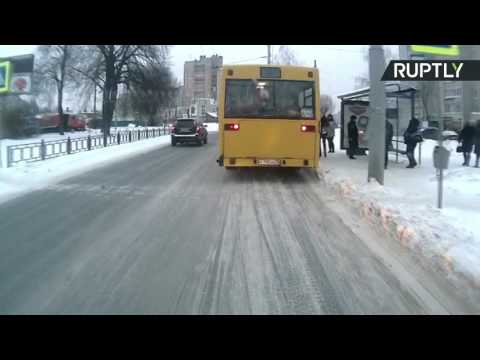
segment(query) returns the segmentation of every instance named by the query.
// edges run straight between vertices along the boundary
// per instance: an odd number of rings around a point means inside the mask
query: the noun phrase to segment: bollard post
[[[91,149],[91,137],[89,134],[87,137],[87,150],[90,151]]]
[[[419,165],[421,165],[422,161],[421,162],[422,158],[421,160],[422,148],[422,142],[420,142],[419,145],[419,156],[418,154],[419,158]]]
[[[7,167],[10,167],[12,165],[13,159],[13,150],[9,147],[11,146],[7,146]]]
[[[67,137],[67,154],[71,154],[71,141],[70,137]]]
[[[132,142],[131,130],[130,132],[129,130],[128,134],[128,138],[130,143]]]
[[[146,137],[148,140],[149,136],[149,130],[147,127],[146,132]]]
[[[120,145],[121,141],[121,139],[120,132],[117,132],[117,144]]]
[[[41,159],[44,160],[45,160],[46,154],[46,148],[44,139],[42,139],[41,142],[40,149]]]

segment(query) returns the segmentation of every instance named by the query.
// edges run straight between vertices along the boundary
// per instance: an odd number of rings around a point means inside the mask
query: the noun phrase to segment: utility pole
[[[468,81],[463,81],[462,83],[463,117],[462,128],[468,123],[471,118],[471,114],[474,110],[474,89],[476,85],[476,82]],[[475,60],[476,56],[475,55],[476,45],[461,45],[461,58],[464,60]]]
[[[380,185],[384,185],[384,167],[385,145],[385,120],[386,112],[385,107],[386,97],[384,84],[380,81],[386,67],[383,46],[379,45],[370,45],[369,52],[370,97],[369,110],[368,139],[369,156],[368,173],[367,181],[374,177]]]
[[[270,64],[271,64],[271,45],[267,45],[267,63]]]
[[[2,163],[2,159],[3,155],[1,149],[2,151],[2,141],[5,136],[4,131],[4,125],[6,121],[5,118],[6,111],[7,105],[6,106],[7,95],[0,95],[0,167],[1,169],[3,165]]]

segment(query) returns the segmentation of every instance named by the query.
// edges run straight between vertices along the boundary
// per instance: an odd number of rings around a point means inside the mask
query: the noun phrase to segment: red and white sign
[[[17,73],[12,75],[11,82],[11,92],[14,93],[29,93],[31,90],[31,74],[27,73],[23,74]]]

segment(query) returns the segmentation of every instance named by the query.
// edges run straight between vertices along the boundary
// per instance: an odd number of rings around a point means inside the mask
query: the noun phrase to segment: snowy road
[[[216,165],[216,135],[210,133],[208,145],[201,147],[189,146],[167,147],[80,175],[0,205],[0,314],[7,314],[267,314],[413,314],[480,313],[477,295],[454,288],[438,275],[417,265],[405,250],[377,234],[331,196],[311,172],[268,169],[226,171]]]

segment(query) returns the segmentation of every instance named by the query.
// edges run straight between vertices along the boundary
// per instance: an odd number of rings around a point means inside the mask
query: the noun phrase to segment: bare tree
[[[120,84],[126,84],[128,87],[132,74],[139,69],[155,63],[164,63],[167,59],[169,47],[164,45],[160,46],[152,45],[91,45],[83,47],[82,56],[77,57],[77,63],[74,70],[97,85],[102,91],[102,105],[103,131],[105,140],[110,133],[110,129],[117,101],[118,92]]]
[[[273,62],[274,64],[283,65],[297,65],[301,62],[297,59],[295,52],[285,45],[281,45],[277,53],[278,54],[275,54],[273,58]]]
[[[38,47],[38,62],[36,68],[36,75],[38,80],[43,84],[43,88],[48,90],[54,85],[57,93],[57,111],[60,117],[59,128],[60,134],[64,135],[64,130],[67,125],[64,120],[63,101],[65,88],[73,81],[71,63],[71,59],[74,58],[74,45],[42,45]]]
[[[335,110],[335,103],[333,99],[330,95],[325,94],[320,96],[320,111],[322,115],[332,114]]]
[[[424,81],[420,82],[417,82],[417,88],[419,97],[421,101],[423,111],[424,115],[424,119],[428,121],[430,118],[430,99],[433,93],[433,83],[428,81]]]
[[[368,87],[370,83],[370,80],[368,72],[363,74],[356,77],[355,80],[355,88],[357,89],[361,88]],[[384,52],[386,64],[387,67],[391,60],[393,60],[397,58],[396,53],[395,55],[391,47],[387,46],[384,47]],[[363,55],[363,59],[368,65],[369,61],[369,47],[367,46],[362,49]]]
[[[120,117],[125,118],[133,114],[131,95],[129,92],[124,92],[119,95],[117,102],[117,112]]]
[[[130,77],[130,96],[132,108],[134,111],[146,117],[150,126],[155,125],[155,116],[159,113],[160,109],[169,105],[176,94],[176,90],[173,76],[169,68],[164,64],[151,64],[133,71]]]

